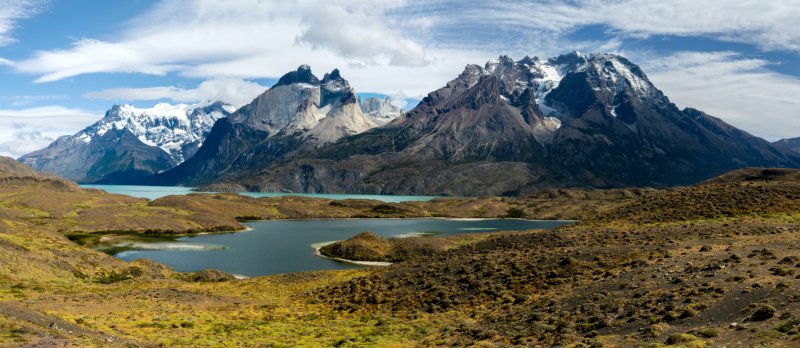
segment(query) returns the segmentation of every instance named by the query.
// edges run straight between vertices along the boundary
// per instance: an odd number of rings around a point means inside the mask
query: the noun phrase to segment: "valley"
[[[213,345],[262,344],[327,346],[388,345],[564,345],[573,344],[623,346],[638,343],[710,345],[720,342],[790,346],[796,342],[798,303],[793,290],[797,287],[798,171],[747,170],[733,173],[711,182],[673,190],[552,191],[521,198],[437,199],[427,202],[390,203],[353,200],[337,201],[300,197],[256,198],[225,194],[196,194],[164,197],[153,201],[103,193],[35,172],[7,159],[2,192],[3,227],[0,259],[6,260],[0,272],[0,341],[5,345],[146,346],[154,343],[168,345]],[[578,224],[547,230],[477,234],[449,245],[404,248],[406,254],[390,267],[286,274],[238,280],[220,271],[181,273],[149,260],[126,262],[69,241],[120,233],[179,234],[242,229],[238,220],[325,217],[417,217],[421,216],[498,217],[512,215],[530,218],[571,218],[581,220]]]

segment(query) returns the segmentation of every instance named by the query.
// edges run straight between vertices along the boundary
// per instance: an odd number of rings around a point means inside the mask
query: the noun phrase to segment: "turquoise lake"
[[[370,231],[385,237],[411,237],[417,235],[435,234],[442,236],[454,234],[551,228],[571,223],[567,221],[541,221],[506,219],[482,220],[458,219],[333,219],[329,220],[293,220],[252,222],[245,224],[253,230],[241,232],[222,234],[212,234],[183,237],[172,240],[142,240],[118,241],[106,246],[117,250],[111,254],[128,261],[143,258],[151,259],[185,272],[213,268],[239,275],[256,276],[318,270],[348,269],[362,266],[323,258],[316,255],[314,247],[322,243],[346,239],[364,231]]]
[[[130,196],[151,199],[151,200],[170,195],[185,195],[194,192],[191,187],[159,186],[114,185],[89,185],[87,184],[80,187],[101,189],[109,193],[129,195]],[[345,199],[365,199],[378,200],[386,202],[419,201],[428,201],[437,197],[431,196],[410,196],[388,195],[371,195],[349,194],[314,194],[292,193],[274,193],[252,192],[240,192],[239,194],[257,198],[262,197],[296,196],[322,198],[338,200]]]

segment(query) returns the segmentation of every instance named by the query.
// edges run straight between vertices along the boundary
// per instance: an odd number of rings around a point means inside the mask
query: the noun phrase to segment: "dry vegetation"
[[[72,184],[14,167],[0,173],[0,345],[135,346],[425,346],[442,345],[705,346],[797,346],[800,328],[800,225],[800,182],[791,175],[765,175],[757,170],[727,176],[736,178],[668,191],[553,191],[522,198],[445,199],[432,202],[391,204],[369,201],[334,201],[302,198],[256,199],[225,194],[172,197],[149,201],[79,189]],[[237,280],[215,270],[183,275],[147,260],[128,263],[79,245],[67,238],[106,233],[179,233],[240,228],[237,220],[312,217],[355,217],[426,216],[491,217],[508,216],[578,218],[583,222],[554,230],[412,242],[411,248],[371,238],[368,244],[392,258],[406,260],[387,268],[305,273]]]
[[[389,262],[397,262],[404,261],[414,258],[437,254],[453,249],[482,241],[497,235],[510,235],[516,232],[482,233],[465,234],[440,237],[391,238],[386,239],[366,230],[347,240],[320,247],[320,253],[325,256],[340,259],[360,261]]]

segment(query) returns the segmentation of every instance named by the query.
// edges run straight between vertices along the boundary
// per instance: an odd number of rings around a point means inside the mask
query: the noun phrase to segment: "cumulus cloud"
[[[297,42],[310,44],[315,49],[323,48],[330,49],[342,56],[372,63],[382,61],[392,65],[411,66],[421,66],[429,63],[424,50],[421,44],[392,29],[399,25],[381,12],[386,11],[386,7],[368,3],[357,7],[351,6],[339,6],[332,4],[322,4],[315,6],[316,10],[306,12],[302,17],[301,22],[304,27],[301,34],[297,37]]]
[[[14,110],[0,110],[0,155],[17,158],[25,154],[45,147],[60,136],[73,134],[100,119],[103,115],[97,115],[81,110],[68,108],[60,106],[46,106],[34,108]]]
[[[735,126],[770,140],[800,136],[800,102],[797,97],[800,93],[800,79],[766,70],[769,62],[761,59],[745,58],[734,52],[723,52],[680,52],[664,57],[646,59],[641,63],[650,78],[673,102],[682,107],[694,107],[721,118]]]
[[[176,102],[215,101],[222,101],[240,107],[250,102],[268,88],[257,83],[236,78],[218,78],[202,82],[197,88],[189,89],[178,88],[173,86],[163,87],[135,88],[117,88],[87,93],[86,97],[92,98],[129,101],[134,100],[158,100],[167,99]]]

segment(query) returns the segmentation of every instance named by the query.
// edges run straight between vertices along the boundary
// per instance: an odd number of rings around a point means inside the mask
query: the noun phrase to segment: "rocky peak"
[[[236,107],[229,104],[223,102],[217,101],[203,107],[199,107],[193,110],[188,116],[190,120],[205,119],[210,117],[210,119],[216,120],[223,117],[236,111]]]
[[[513,59],[506,55],[501,55],[498,59],[494,59],[487,62],[484,68],[488,74],[492,74],[496,73],[500,74],[504,73],[508,69],[512,69],[515,63]]]
[[[319,86],[320,82],[316,76],[312,73],[310,67],[307,65],[303,64],[294,71],[288,73],[282,76],[279,80],[273,87],[295,84],[308,84],[314,86]]]
[[[549,59],[548,62],[553,65],[565,67],[569,70],[573,70],[586,62],[586,55],[579,51],[573,51],[568,53],[557,56]]]
[[[321,83],[321,94],[320,107],[324,107],[328,105],[333,105],[334,107],[337,105],[353,103],[357,103],[357,98],[348,81],[343,78],[338,69],[335,69],[329,73],[325,74]]]
[[[526,55],[525,57],[524,57],[519,61],[516,63],[526,67],[530,67],[533,66],[539,62],[539,58],[537,56],[531,57]]]
[[[281,84],[280,82],[234,113],[229,119],[234,124],[243,123],[258,130],[265,131],[270,137],[279,134],[299,135],[305,138],[314,137],[322,144],[336,140],[345,135],[355,134],[376,126],[376,124],[364,116],[358,104],[358,99],[348,81],[344,79],[337,68],[326,74],[320,82],[311,74],[309,66],[301,66],[297,71],[286,74],[281,80],[287,83],[297,81],[297,76],[304,75],[309,78],[297,83]]]
[[[652,107],[665,107],[669,105],[669,101],[649,80],[640,68],[623,57],[615,54],[601,53],[585,54],[578,51],[549,59],[542,67],[548,66],[559,75],[559,81],[546,89],[540,89],[540,97],[545,113],[562,119],[580,117],[588,109],[598,105],[607,117],[616,118],[633,128],[641,112],[633,112],[641,105]]]
[[[374,97],[371,97],[364,100],[360,103],[361,108],[366,117],[372,120],[379,125],[385,124],[402,115],[402,109],[393,105],[389,97],[382,99]]]
[[[348,81],[343,78],[340,73],[339,69],[335,69],[329,73],[325,74],[321,83],[322,88],[327,90],[331,92],[336,92],[344,90],[350,90],[351,88]]]

